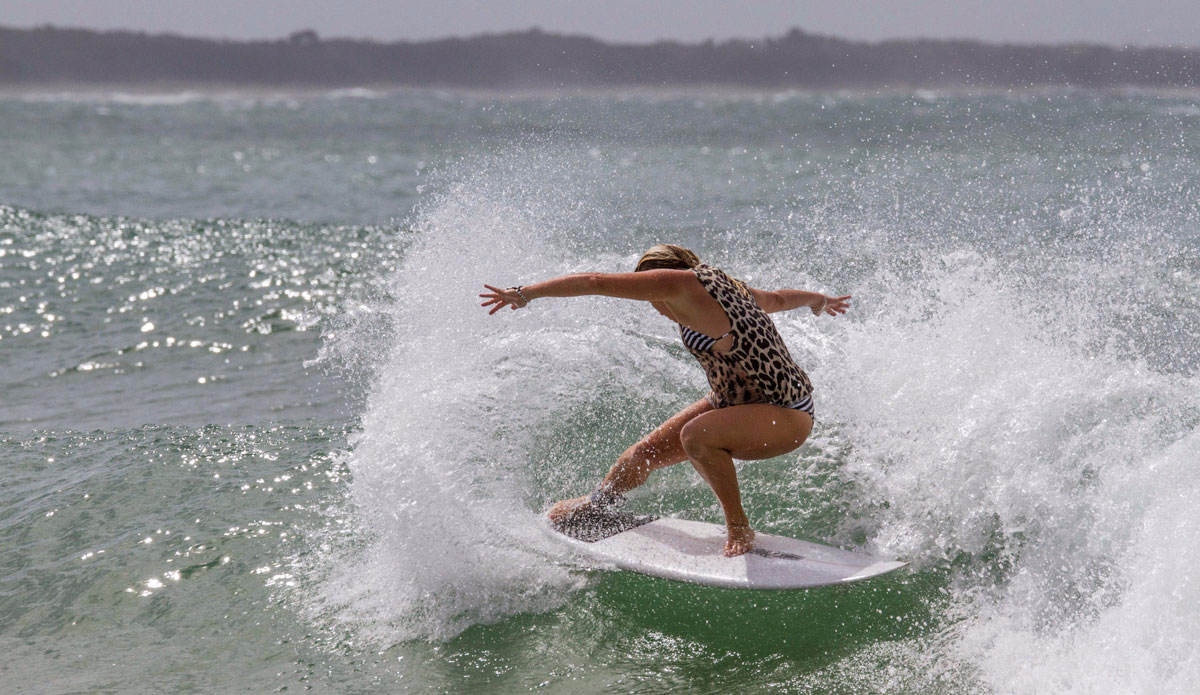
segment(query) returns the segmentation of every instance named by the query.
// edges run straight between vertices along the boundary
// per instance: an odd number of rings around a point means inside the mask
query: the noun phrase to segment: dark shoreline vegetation
[[[589,37],[552,34],[538,30],[416,42],[383,43],[363,40],[323,39],[309,30],[275,41],[232,41],[127,32],[101,32],[44,26],[32,29],[0,28],[0,87],[84,84],[317,87],[376,85],[501,89],[712,86],[762,88],[1024,88],[1045,86],[1188,88],[1200,86],[1200,49],[1104,46],[1093,44],[1047,45],[1004,45],[962,40],[898,40],[869,43],[811,34],[795,29],[777,38],[687,44],[664,41],[648,44],[610,44]]]

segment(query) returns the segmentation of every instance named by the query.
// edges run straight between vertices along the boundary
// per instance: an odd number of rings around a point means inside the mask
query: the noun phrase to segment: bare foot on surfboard
[[[724,547],[724,555],[727,557],[735,557],[746,553],[753,549],[753,543],[755,534],[749,525],[729,525],[727,528],[727,540]]]
[[[590,496],[584,496],[560,501],[554,504],[546,515],[553,524],[563,524],[568,522],[573,518],[580,514],[584,514],[595,509],[595,505],[591,503]]]

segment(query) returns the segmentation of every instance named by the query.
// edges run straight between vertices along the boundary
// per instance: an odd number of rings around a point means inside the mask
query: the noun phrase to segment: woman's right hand
[[[487,300],[480,305],[484,307],[492,306],[493,308],[488,312],[490,316],[506,306],[510,306],[514,310],[526,306],[528,302],[523,299],[516,288],[501,289],[486,284],[483,286],[492,292],[479,294],[478,296]]]

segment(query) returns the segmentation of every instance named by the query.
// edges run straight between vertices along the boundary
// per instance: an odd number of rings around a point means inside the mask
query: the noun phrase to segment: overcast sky
[[[49,23],[64,27],[134,30],[241,39],[281,37],[300,29],[313,28],[322,36],[404,41],[541,27],[548,31],[585,34],[611,41],[646,42],[664,38],[686,41],[776,36],[795,26],[811,32],[868,40],[891,38],[970,38],[1001,42],[1056,42],[1081,41],[1117,44],[1200,46],[1200,0],[688,0],[46,0],[0,0],[0,26],[28,27]]]

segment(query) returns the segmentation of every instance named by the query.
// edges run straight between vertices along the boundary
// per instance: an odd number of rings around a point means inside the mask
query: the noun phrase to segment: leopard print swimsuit
[[[688,350],[700,363],[705,371],[712,390],[706,397],[715,408],[754,403],[766,403],[802,410],[813,415],[812,386],[807,374],[795,363],[772,320],[757,303],[746,285],[716,268],[702,264],[692,269],[699,281],[724,310],[732,325],[728,334],[733,336],[732,348],[724,352],[714,352],[711,347],[721,338],[710,338],[681,324],[681,335]]]

